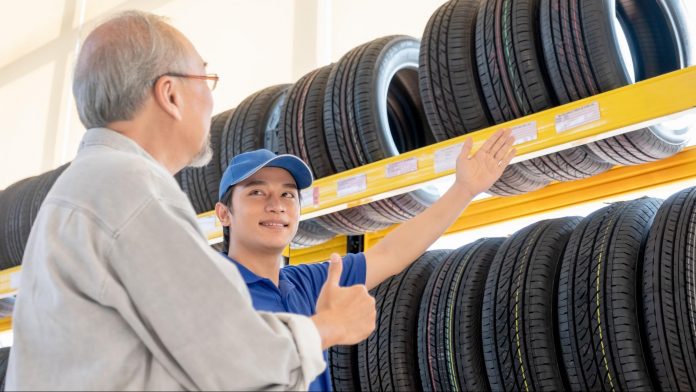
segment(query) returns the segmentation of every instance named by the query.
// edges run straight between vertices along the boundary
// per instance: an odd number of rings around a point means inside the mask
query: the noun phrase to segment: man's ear
[[[230,226],[230,214],[228,209],[223,203],[219,202],[217,202],[215,206],[215,213],[219,220],[223,226]]]
[[[181,109],[182,97],[179,91],[180,84],[172,77],[166,75],[158,78],[153,87],[153,96],[156,104],[163,110],[178,121],[182,120]]]

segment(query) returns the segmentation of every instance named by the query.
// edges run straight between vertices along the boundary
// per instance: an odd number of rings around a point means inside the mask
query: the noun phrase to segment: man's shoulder
[[[186,208],[188,202],[171,175],[155,168],[153,163],[144,158],[125,152],[109,149],[101,149],[78,156],[58,179],[46,198],[46,204],[65,204],[97,215],[107,222],[112,222],[118,227],[120,221],[149,201],[155,199]]]

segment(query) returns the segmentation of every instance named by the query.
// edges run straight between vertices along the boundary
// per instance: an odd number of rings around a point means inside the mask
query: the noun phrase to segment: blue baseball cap
[[[310,186],[313,181],[313,175],[306,163],[296,156],[288,154],[278,155],[266,149],[259,149],[252,151],[243,153],[235,156],[225,171],[220,182],[219,191],[219,201],[221,201],[225,193],[231,187],[248,178],[261,169],[265,167],[276,167],[285,169],[292,175],[297,185],[298,189],[304,189]]]

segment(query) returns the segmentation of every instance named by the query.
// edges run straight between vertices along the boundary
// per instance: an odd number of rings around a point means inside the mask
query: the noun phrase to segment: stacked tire
[[[696,204],[696,186],[674,194],[664,202],[653,197],[613,203],[583,218],[569,217],[541,221],[521,229],[508,238],[485,238],[440,255],[431,251],[403,273],[387,280],[373,290],[378,308],[378,331],[357,346],[333,348],[330,357],[335,390],[536,390],[608,390],[619,391],[648,390],[693,390],[696,386]],[[418,298],[418,312],[412,310]]]
[[[419,41],[408,36],[386,36],[356,47],[341,58],[338,62],[313,71],[304,76],[291,88],[284,110],[284,120],[279,143],[282,152],[298,155],[309,164],[317,178],[341,172],[424,146],[436,141],[429,129],[419,93],[417,76]],[[357,235],[382,229],[414,217],[437,199],[439,195],[431,189],[420,190],[320,217],[313,221],[330,231],[339,234]]]
[[[355,346],[339,346],[330,349],[331,372],[334,391],[373,391],[418,390],[421,385],[418,368],[417,343],[417,336],[420,302],[428,279],[436,268],[448,256],[449,250],[428,251],[401,273],[386,280],[370,291],[376,300],[377,314],[377,328],[366,340]]]
[[[451,0],[438,9],[427,24],[421,45],[419,77],[424,104],[434,135],[440,141],[623,86],[647,78],[682,68],[693,62],[688,58],[689,46],[684,13],[675,2],[659,0],[638,1],[634,0],[527,0],[513,1],[483,0],[479,1]],[[664,158],[681,150],[688,140],[688,128],[670,128],[664,124],[652,127],[525,161],[509,166],[501,178],[488,192],[499,195],[518,194],[540,188],[552,181],[570,181],[587,177],[606,171],[614,165],[632,165]],[[630,78],[629,63],[620,48],[621,30],[615,29],[621,24],[630,46],[635,77]]]
[[[26,178],[11,185],[0,193],[0,238],[4,239],[0,243],[0,269],[10,268],[21,264],[24,251],[32,226],[41,205],[47,194],[59,176],[70,164],[65,164],[58,168],[34,177]]]

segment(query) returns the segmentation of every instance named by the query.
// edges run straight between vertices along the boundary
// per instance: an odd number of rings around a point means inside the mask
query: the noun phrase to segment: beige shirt
[[[89,129],[84,137],[77,156],[46,197],[32,229],[24,256],[19,292],[14,313],[14,340],[7,376],[7,390],[201,390],[304,389],[324,368],[320,337],[312,321],[303,316],[254,312],[248,291],[235,266],[211,249],[198,226],[191,205],[170,174],[131,139],[108,129]]]

